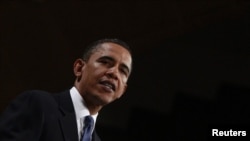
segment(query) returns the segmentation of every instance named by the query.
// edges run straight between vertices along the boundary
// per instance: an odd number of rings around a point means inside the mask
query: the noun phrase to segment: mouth
[[[102,80],[104,81],[100,81],[100,84],[104,85],[105,87],[113,91],[115,91],[116,88],[114,83],[112,81],[106,80]]]

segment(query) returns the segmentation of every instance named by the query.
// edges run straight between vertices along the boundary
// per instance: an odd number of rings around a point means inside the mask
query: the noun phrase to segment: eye
[[[103,58],[104,59],[100,59],[99,62],[102,64],[106,64],[104,65],[108,64],[111,64],[111,60]]]
[[[120,70],[123,74],[127,76],[128,74],[129,73],[125,70],[127,69],[120,69]]]
[[[109,60],[103,60],[105,59],[98,61],[104,64],[110,63],[107,61]]]
[[[107,65],[105,64],[112,65],[113,61],[114,62],[112,58],[107,56],[104,56],[100,58],[99,57],[98,62],[102,63],[100,64],[104,64]]]

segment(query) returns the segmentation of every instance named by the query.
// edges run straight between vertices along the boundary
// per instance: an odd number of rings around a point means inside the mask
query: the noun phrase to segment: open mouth
[[[115,84],[110,81],[106,80],[102,81],[99,83],[101,84],[108,88],[109,89],[113,90],[114,92],[116,88],[115,89]]]

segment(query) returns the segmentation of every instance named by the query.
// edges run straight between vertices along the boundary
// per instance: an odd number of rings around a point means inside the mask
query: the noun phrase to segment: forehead
[[[113,43],[103,43],[99,45],[98,46],[94,52],[93,52],[92,56],[96,58],[99,58],[103,56],[108,56],[113,58],[117,61],[119,61],[125,64],[130,68],[131,68],[132,60],[132,58],[130,52],[125,48],[117,44]]]

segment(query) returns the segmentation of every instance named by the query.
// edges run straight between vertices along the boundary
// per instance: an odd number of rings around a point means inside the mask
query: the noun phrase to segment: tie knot
[[[93,126],[94,122],[93,118],[90,116],[86,116],[84,122],[86,126]]]

